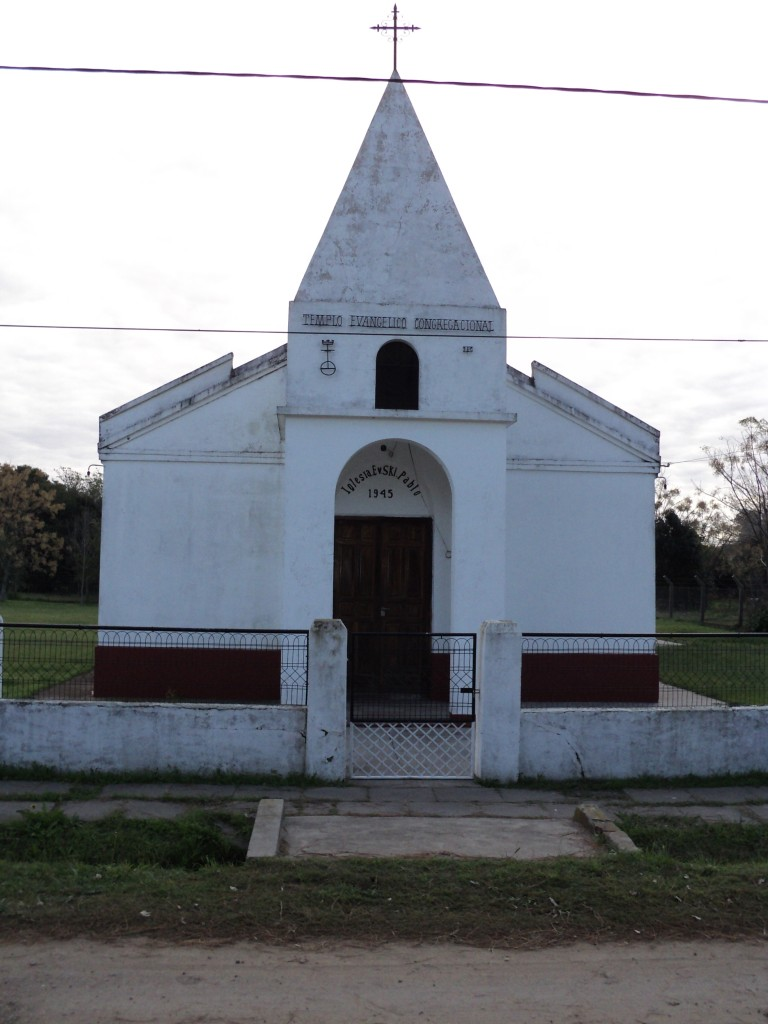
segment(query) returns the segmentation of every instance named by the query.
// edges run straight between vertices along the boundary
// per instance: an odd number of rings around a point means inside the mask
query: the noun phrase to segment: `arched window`
[[[375,409],[410,409],[415,410],[419,408],[419,362],[418,355],[412,347],[404,342],[395,340],[384,344],[377,353],[376,370]]]

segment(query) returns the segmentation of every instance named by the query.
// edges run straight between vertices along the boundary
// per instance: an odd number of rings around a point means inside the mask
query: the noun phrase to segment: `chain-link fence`
[[[714,629],[733,629],[762,632],[768,629],[768,585],[741,584],[737,581],[716,584],[702,579],[694,584],[679,584],[669,580],[656,586],[656,614],[661,618],[710,626]]]

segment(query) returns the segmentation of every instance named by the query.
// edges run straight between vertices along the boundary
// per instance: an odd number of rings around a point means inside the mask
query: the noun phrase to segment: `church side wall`
[[[507,616],[518,623],[522,632],[655,632],[654,580],[653,475],[612,472],[516,470],[507,472],[508,520],[507,575]]]
[[[120,441],[100,448],[104,469],[104,496],[100,598],[101,625],[184,626],[215,628],[272,628],[280,622],[282,606],[283,480],[282,447],[275,408],[285,400],[285,367],[229,385],[210,399],[204,395],[187,405],[176,403],[176,389],[167,391],[167,418],[146,428],[139,423]]]
[[[219,462],[121,461],[106,464],[102,549],[100,620],[101,625],[188,626],[214,628],[270,628],[281,622],[281,594],[283,526],[282,465]]]

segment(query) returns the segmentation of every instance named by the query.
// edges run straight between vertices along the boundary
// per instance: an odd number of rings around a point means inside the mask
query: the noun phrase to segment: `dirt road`
[[[139,941],[106,944],[84,941],[0,945],[0,1023],[5,1024],[303,1024],[553,1024],[748,1024],[764,1024],[768,1018],[768,944],[711,942],[571,946],[532,951],[487,950],[447,945],[433,946],[385,945],[375,948],[344,946],[265,947],[254,944],[170,947]]]

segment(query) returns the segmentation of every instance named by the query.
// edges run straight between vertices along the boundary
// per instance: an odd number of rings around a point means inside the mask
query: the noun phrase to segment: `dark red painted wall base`
[[[430,700],[448,702],[450,695],[450,653],[432,652],[430,656]]]
[[[522,658],[522,680],[521,699],[525,702],[558,702],[657,703],[659,694],[659,675],[658,656],[654,654],[545,653],[523,653]]]
[[[201,701],[223,703],[260,703],[280,700],[280,670],[281,654],[279,650],[249,650],[97,646],[95,651],[94,694],[95,699]]]

